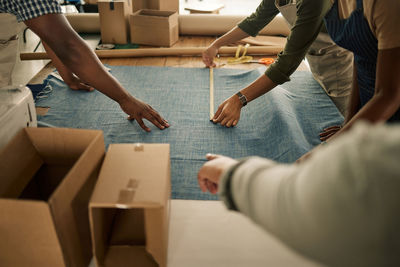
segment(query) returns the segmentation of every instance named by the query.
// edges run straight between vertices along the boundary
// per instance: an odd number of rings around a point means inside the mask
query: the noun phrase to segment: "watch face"
[[[239,92],[238,91],[237,96],[238,96],[240,101],[242,104],[242,106],[245,106],[247,104],[247,100],[245,96]]]
[[[240,101],[241,101],[243,106],[245,106],[247,103],[246,97],[243,95],[240,97]]]
[[[247,99],[241,92],[237,92],[236,94],[239,98],[239,99],[242,104],[242,106],[245,106],[247,103]]]

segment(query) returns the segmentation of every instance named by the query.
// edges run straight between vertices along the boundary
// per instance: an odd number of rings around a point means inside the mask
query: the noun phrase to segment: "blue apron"
[[[376,66],[378,50],[378,42],[371,30],[367,21],[364,16],[363,7],[363,0],[357,0],[357,9],[346,19],[339,19],[338,0],[336,0],[331,9],[325,16],[325,23],[329,34],[336,44],[353,52],[354,54],[354,59],[357,69],[357,78],[359,90],[360,102],[360,106],[363,106],[373,97],[375,88]],[[400,121],[400,110],[395,111],[397,112],[387,121]]]

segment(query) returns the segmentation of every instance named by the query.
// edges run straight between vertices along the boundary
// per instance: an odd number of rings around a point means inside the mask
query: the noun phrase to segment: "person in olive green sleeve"
[[[353,57],[350,52],[337,46],[329,37],[323,24],[323,18],[331,7],[331,3],[327,1],[309,0],[285,1],[279,0],[263,0],[254,13],[241,22],[231,30],[213,42],[202,54],[203,61],[207,67],[215,67],[213,60],[221,46],[230,44],[249,36],[256,36],[280,11],[292,28],[284,49],[278,56],[276,62],[269,67],[264,74],[252,83],[224,101],[219,107],[211,121],[229,127],[234,126],[239,122],[241,108],[249,102],[273,89],[277,85],[282,84],[290,80],[290,76],[297,68],[306,55],[315,79],[319,82],[338,107],[343,114],[346,109],[346,100],[351,91]]]

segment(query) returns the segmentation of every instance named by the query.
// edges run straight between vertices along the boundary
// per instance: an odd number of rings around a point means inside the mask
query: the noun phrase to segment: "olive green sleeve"
[[[332,6],[330,0],[299,0],[297,3],[297,18],[285,45],[284,50],[279,53],[276,61],[266,70],[265,74],[276,84],[281,84],[290,80],[290,76],[297,68],[304,58],[307,51],[319,33],[323,24],[323,18]],[[274,1],[268,0],[264,0],[257,9],[257,11],[243,21],[237,26],[249,34],[257,33],[267,24],[272,20],[274,12],[277,12],[277,9],[274,5]],[[266,11],[267,7],[271,9],[271,11]]]
[[[238,24],[239,28],[251,36],[255,37],[258,33],[261,30],[270,22],[274,19],[274,18],[279,12],[275,5],[275,0],[263,0],[258,7],[254,13],[248,17]]]

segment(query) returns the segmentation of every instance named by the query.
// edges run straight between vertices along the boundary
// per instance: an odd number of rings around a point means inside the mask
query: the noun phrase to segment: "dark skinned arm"
[[[52,62],[52,63],[56,68],[58,72],[63,79],[64,82],[73,90],[81,90],[92,91],[95,89],[94,88],[82,81],[67,68],[56,55],[46,43],[42,41],[42,43],[46,51]]]
[[[400,73],[400,61],[397,59],[400,58],[400,47],[384,50],[378,50],[376,77],[374,96],[350,119],[348,123],[329,139],[330,142],[351,128],[357,121],[364,120],[368,121],[371,123],[376,123],[388,120],[400,107],[400,76],[397,74]],[[296,161],[300,162],[307,159],[311,155],[314,150],[311,150]]]
[[[332,139],[350,129],[357,121],[364,120],[374,123],[387,121],[400,107],[400,76],[398,75],[400,72],[400,61],[398,60],[400,57],[400,47],[384,50],[378,50],[376,77],[374,96],[349,120],[344,127],[333,136]]]
[[[24,23],[42,39],[68,69],[82,80],[89,84],[118,103],[123,111],[129,115],[129,119],[135,119],[142,128],[146,131],[151,131],[143,122],[143,118],[148,120],[161,129],[169,127],[168,122],[161,117],[152,107],[129,94],[122,86],[103,66],[95,54],[72,28],[64,16],[60,14],[48,14],[29,20]]]

